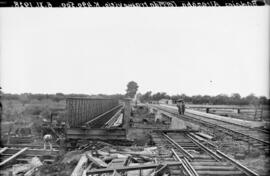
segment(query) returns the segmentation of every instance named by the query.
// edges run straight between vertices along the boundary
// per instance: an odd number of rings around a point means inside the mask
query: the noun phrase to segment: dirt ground
[[[216,141],[210,141],[217,146],[219,150],[223,152],[229,156],[235,159],[250,169],[254,171],[260,175],[265,175],[265,176],[269,175],[270,171],[269,150],[269,149],[265,151],[266,150],[259,149],[255,147],[250,146],[252,147],[249,148],[247,143],[242,141],[237,141],[233,140],[231,136],[226,136],[220,132],[219,136],[216,137]]]

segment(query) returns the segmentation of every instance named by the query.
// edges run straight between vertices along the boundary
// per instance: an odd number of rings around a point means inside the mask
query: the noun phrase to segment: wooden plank
[[[124,166],[116,168],[112,168],[98,169],[89,170],[87,173],[87,175],[99,174],[104,173],[111,173],[115,171],[116,170],[118,172],[128,171],[135,170],[152,169],[155,168],[161,164],[143,164],[145,165],[133,166]],[[171,166],[177,166],[182,164],[182,162],[165,162],[162,164],[166,165]]]
[[[89,152],[85,155],[87,155],[88,159],[97,165],[97,166],[106,168],[108,166],[107,163],[106,163],[99,158],[92,156],[93,155]]]
[[[109,164],[107,168],[112,168],[124,166],[127,161],[127,158],[115,158],[117,159],[113,159]]]
[[[85,164],[87,163],[88,159],[86,155],[84,154],[83,154],[80,159],[72,173],[71,176],[81,176],[83,173]]]
[[[55,156],[59,154],[59,150],[54,150],[50,151],[52,150],[36,149],[31,149],[27,147],[23,147],[29,149],[24,152],[24,155],[29,156],[38,156],[51,155]],[[22,149],[23,148],[9,148],[1,155],[5,156],[14,155],[12,154],[16,153]]]
[[[213,139],[213,137],[207,134],[201,132],[197,132],[196,134],[204,138],[211,140]]]
[[[33,173],[35,173],[37,168],[42,165],[43,165],[39,158],[38,157],[34,157],[30,162],[32,166],[32,168],[23,175],[26,176],[31,176],[35,174]]]
[[[3,144],[3,146],[13,148],[23,148],[27,147],[30,149],[28,150],[35,149],[43,149],[44,147],[43,143],[42,145],[23,144]],[[57,145],[55,145],[57,144],[52,144],[54,149],[58,149],[61,147]]]
[[[29,149],[27,147],[22,149],[21,150],[8,158],[0,163],[0,166],[2,166],[9,162],[13,160],[17,157],[23,153],[27,150]]]

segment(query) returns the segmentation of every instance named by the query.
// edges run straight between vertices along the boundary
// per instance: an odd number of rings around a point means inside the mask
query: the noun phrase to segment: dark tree
[[[130,81],[127,85],[126,93],[127,91],[126,96],[130,98],[134,98],[134,96],[135,96],[139,86],[138,85],[136,82],[132,81]]]
[[[140,101],[142,102],[149,101],[153,98],[151,96],[152,92],[150,91],[148,91],[140,97]]]

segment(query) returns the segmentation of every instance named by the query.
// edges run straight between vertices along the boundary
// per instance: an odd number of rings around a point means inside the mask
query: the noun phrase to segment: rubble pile
[[[159,153],[157,147],[151,147],[133,146],[129,147],[125,146],[115,146],[104,142],[96,141],[88,141],[88,144],[81,145],[78,149],[66,152],[64,155],[56,157],[55,161],[51,162],[45,162],[49,159],[45,156],[33,157],[26,162],[11,162],[4,168],[5,172],[1,172],[2,175],[10,175],[19,176],[23,175],[32,176],[36,175],[41,176],[61,175],[62,176],[82,176],[87,175],[87,171],[102,169],[107,169],[123,167],[134,167],[141,166],[147,164],[153,164],[157,162],[156,157]],[[153,169],[146,169],[140,170],[136,170],[126,171],[126,176],[133,176],[141,174],[143,176],[149,176],[156,171]],[[104,176],[112,174],[110,173],[104,173]]]

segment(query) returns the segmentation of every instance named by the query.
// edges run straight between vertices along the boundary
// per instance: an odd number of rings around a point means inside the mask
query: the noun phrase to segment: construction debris
[[[31,176],[36,170],[39,166],[43,165],[39,158],[37,157],[33,157],[29,162],[28,164],[19,164],[13,165],[12,170],[12,175],[14,176],[18,175],[23,174],[26,176]]]
[[[83,154],[80,159],[78,163],[72,173],[71,176],[78,176],[82,175],[88,160],[86,155],[84,154]]]
[[[91,153],[87,152],[86,155],[90,161],[94,163],[96,165],[100,167],[102,167],[106,168],[108,166],[105,162],[98,158],[93,156],[92,155]]]

